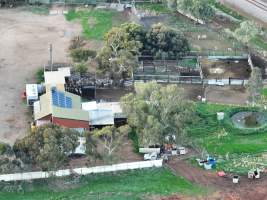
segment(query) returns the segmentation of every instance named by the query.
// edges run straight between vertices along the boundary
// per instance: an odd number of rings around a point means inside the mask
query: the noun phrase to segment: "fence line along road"
[[[258,19],[258,21],[263,22],[264,22],[265,25],[267,25],[267,3],[261,0],[220,0],[220,2],[229,6],[238,11],[241,11],[242,13],[246,13],[246,15],[249,15],[254,18]]]
[[[99,166],[88,168],[79,168],[69,169],[54,171],[45,172],[41,171],[37,172],[27,172],[23,173],[7,174],[0,175],[0,181],[20,181],[24,180],[43,179],[48,178],[53,176],[60,177],[68,176],[72,174],[76,174],[83,175],[98,173],[111,172],[128,170],[133,169],[139,169],[157,167],[162,167],[163,162],[161,161],[163,160],[156,160],[152,161],[144,161],[125,163],[110,165],[103,166]]]

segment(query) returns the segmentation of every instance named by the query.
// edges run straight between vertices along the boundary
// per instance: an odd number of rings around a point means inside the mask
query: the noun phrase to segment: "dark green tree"
[[[156,24],[152,26],[152,27],[146,34],[145,38],[143,51],[147,52],[153,56],[157,58],[175,59],[190,50],[188,41],[187,40],[182,34],[161,24]]]
[[[122,24],[120,27],[114,27],[106,34],[105,39],[105,45],[97,56],[97,58],[99,65],[98,69],[101,73],[106,74],[113,79],[115,85],[117,85],[121,79],[124,79],[130,76],[133,70],[138,66],[137,57],[142,46],[142,26],[132,23]]]
[[[54,125],[45,125],[38,128],[34,131],[29,133],[27,136],[22,139],[16,141],[14,145],[14,151],[18,157],[22,159],[22,161],[27,163],[34,164],[41,167],[44,170],[52,170],[56,169],[64,164],[68,159],[68,155],[75,150],[78,145],[78,137],[79,133],[70,129],[64,128]]]
[[[209,0],[177,0],[177,8],[182,10],[191,14],[198,19],[207,20],[211,18],[215,15],[215,12],[211,5],[210,6]]]
[[[128,94],[121,99],[121,103],[123,110],[127,115],[129,125],[136,130],[138,137],[139,145],[146,146],[156,144],[164,144],[166,136],[175,135],[177,142],[184,143],[186,136],[186,132],[185,128],[187,123],[191,123],[194,119],[195,112],[195,107],[193,102],[185,100],[183,90],[176,85],[162,86],[152,82],[150,83],[136,85],[136,92]]]

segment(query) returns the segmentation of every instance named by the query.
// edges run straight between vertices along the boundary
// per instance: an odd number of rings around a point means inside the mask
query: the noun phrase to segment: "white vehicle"
[[[139,148],[139,153],[150,154],[154,152],[156,152],[158,155],[160,152],[160,148]]]
[[[224,86],[225,84],[221,81],[217,81],[216,84],[218,86]]]
[[[157,160],[157,153],[155,152],[151,152],[153,153],[145,154],[144,155],[144,159],[145,161],[150,160]]]

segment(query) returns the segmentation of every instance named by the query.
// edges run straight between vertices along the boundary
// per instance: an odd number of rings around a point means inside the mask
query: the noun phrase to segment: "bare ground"
[[[1,36],[0,45],[0,86],[1,90],[0,95],[0,141],[12,144],[18,138],[24,136],[29,126],[30,119],[26,105],[21,101],[20,96],[25,87],[25,83],[34,83],[34,75],[38,68],[42,67],[47,61],[49,57],[48,52],[48,45],[52,42],[54,49],[54,62],[68,62],[67,50],[71,36],[78,35],[81,31],[81,27],[77,24],[70,23],[65,20],[63,15],[43,16],[33,14],[25,11],[21,8],[17,8],[15,9],[1,9],[0,16],[0,32]]]
[[[160,198],[163,200],[186,199],[201,199],[212,200],[216,199],[225,200],[267,200],[267,191],[266,187],[267,183],[266,174],[263,174],[261,179],[257,180],[250,180],[246,178],[248,177],[242,176],[239,184],[232,184],[232,178],[223,178],[217,176],[216,172],[210,171],[206,171],[202,169],[192,166],[184,160],[173,159],[168,165],[173,171],[175,173],[182,176],[196,184],[216,190],[216,192],[212,194],[208,193],[206,197],[192,198],[188,197],[174,196],[164,198]]]
[[[206,97],[208,102],[217,103],[228,104],[232,104],[245,105],[248,99],[249,95],[249,94],[245,88],[241,86],[223,86],[225,87],[217,86],[209,86],[205,89]]]

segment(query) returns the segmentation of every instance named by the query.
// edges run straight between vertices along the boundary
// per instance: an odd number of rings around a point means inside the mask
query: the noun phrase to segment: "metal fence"
[[[247,84],[248,80],[244,79],[238,79],[231,78],[227,79],[204,79],[203,82],[204,84],[209,85],[219,85],[223,86],[226,85],[239,86],[243,86]]]
[[[202,80],[200,76],[188,76],[164,75],[134,75],[133,77],[135,82],[144,82],[155,81],[159,83],[180,83],[197,84],[201,84],[202,82]]]

